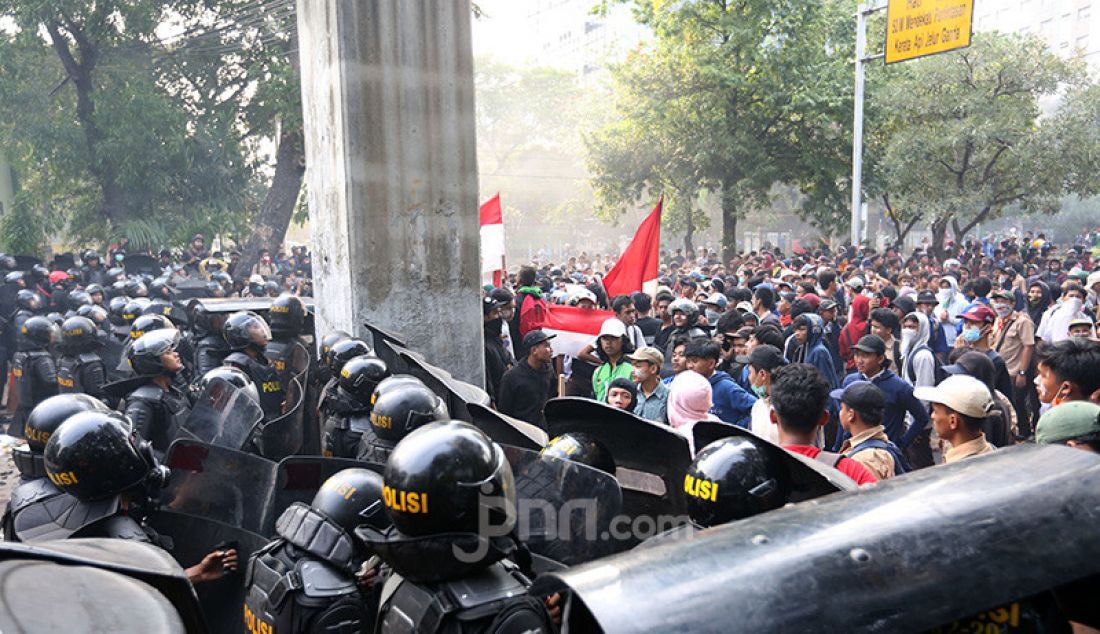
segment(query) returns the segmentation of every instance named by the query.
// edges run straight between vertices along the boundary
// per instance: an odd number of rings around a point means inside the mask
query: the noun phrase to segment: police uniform
[[[30,349],[34,346],[26,337],[22,331],[22,327],[28,319],[35,316],[35,313],[25,309],[20,309],[15,312],[11,319],[14,336],[15,351],[25,351]]]
[[[224,363],[240,369],[245,372],[258,388],[260,399],[260,404],[268,421],[281,416],[283,403],[286,399],[285,389],[275,368],[261,355],[258,359],[254,359],[245,353],[239,351],[231,353],[225,358]]]
[[[26,418],[37,403],[58,393],[57,368],[52,356],[44,350],[31,350],[18,352],[13,359],[13,371],[18,402],[12,425],[13,435],[21,435]]]
[[[209,334],[197,340],[194,347],[194,364],[196,377],[202,377],[209,371],[222,365],[231,351],[224,338],[219,334]]]
[[[346,401],[343,395],[339,395],[328,401],[329,408],[335,410],[326,418],[322,428],[322,455],[327,457],[356,458],[359,452],[360,443],[364,433],[370,431],[369,407],[365,412],[363,407],[357,404]]]
[[[149,441],[155,450],[163,454],[185,422],[189,413],[187,402],[183,394],[173,386],[166,390],[151,382],[136,389],[126,399],[124,411],[132,423],[134,431],[142,438]]]
[[[107,382],[105,363],[100,356],[92,352],[84,352],[72,354],[66,354],[59,359],[57,370],[57,381],[60,393],[83,393],[101,399],[105,397],[103,386]]]

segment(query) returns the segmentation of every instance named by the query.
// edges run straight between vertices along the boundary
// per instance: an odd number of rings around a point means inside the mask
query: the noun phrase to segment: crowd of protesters
[[[746,428],[789,449],[837,467],[863,483],[1033,440],[1042,414],[1067,401],[1100,401],[1100,350],[1095,323],[1100,302],[1100,232],[1060,246],[1032,233],[950,244],[939,258],[929,250],[821,249],[788,254],[774,248],[737,255],[724,264],[713,250],[663,252],[656,292],[608,297],[600,280],[614,261],[582,254],[562,262],[520,267],[499,287],[485,287],[486,388],[500,412],[539,425],[543,402],[555,395],[589,397],[682,432],[690,439],[694,422],[716,420]],[[543,331],[551,304],[611,311],[595,339],[574,356],[554,355],[551,337]]]

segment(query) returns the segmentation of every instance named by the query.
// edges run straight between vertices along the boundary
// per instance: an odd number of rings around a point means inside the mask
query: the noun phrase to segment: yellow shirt
[[[949,463],[973,456],[994,452],[994,447],[987,442],[983,433],[976,438],[956,446],[951,447],[944,455],[944,462]]]

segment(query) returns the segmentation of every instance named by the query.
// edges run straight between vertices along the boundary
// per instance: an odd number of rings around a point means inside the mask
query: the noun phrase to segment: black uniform
[[[224,338],[219,334],[207,334],[196,341],[194,348],[194,354],[193,365],[195,369],[195,377],[203,377],[208,371],[221,366],[231,351]]]
[[[370,429],[370,404],[362,404],[337,386],[325,400],[325,415],[322,427],[321,444],[322,455],[327,457],[356,458],[358,453],[362,434]]]
[[[253,359],[244,352],[234,352],[225,357],[224,363],[240,369],[245,372],[257,387],[260,395],[260,403],[267,421],[281,416],[283,403],[286,399],[286,393],[282,382],[277,371],[267,358],[261,355],[257,359]]]
[[[277,538],[255,554],[249,563],[245,577],[247,591],[244,608],[245,626],[252,632],[266,631],[274,634],[308,632],[370,632],[373,628],[374,592],[360,592],[354,575],[360,564],[351,538],[346,531],[322,514],[302,503],[295,503],[281,516],[276,525]]]
[[[26,321],[35,315],[35,313],[26,309],[18,309],[11,318],[12,332],[14,343],[14,351],[23,351],[31,349],[32,345],[31,343],[22,332],[22,328]]]
[[[18,351],[13,360],[13,372],[18,403],[9,433],[14,436],[22,437],[24,424],[33,407],[43,400],[58,393],[57,368],[52,356],[43,350]]]
[[[173,386],[166,390],[151,382],[138,388],[126,398],[124,411],[131,421],[135,432],[142,438],[149,441],[154,449],[163,455],[190,413],[187,402],[182,392]]]
[[[106,269],[101,265],[94,267],[86,266],[82,268],[82,274],[84,285],[98,284],[102,286],[108,285],[108,278]]]
[[[83,393],[102,400],[106,398],[103,387],[107,380],[106,366],[102,358],[93,352],[88,352],[66,354],[59,358],[57,370],[57,381],[60,393]]]

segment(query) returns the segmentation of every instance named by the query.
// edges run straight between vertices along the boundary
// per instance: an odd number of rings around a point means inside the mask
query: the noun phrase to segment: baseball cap
[[[869,353],[879,355],[886,355],[886,346],[884,341],[879,337],[875,335],[864,335],[853,348],[859,350]]]
[[[916,302],[919,306],[919,304],[938,304],[939,302],[934,292],[927,290],[918,293]]]
[[[858,412],[878,412],[881,418],[881,412],[885,407],[885,396],[881,389],[869,381],[855,381],[844,388],[832,390],[829,395],[833,398],[840,401]]]
[[[621,337],[626,336],[626,329],[624,323],[617,318],[612,317],[604,321],[599,332],[598,337],[607,336],[614,336]]]
[[[858,290],[864,288],[864,280],[860,277],[856,276],[849,279],[846,283],[849,287]]]
[[[732,335],[733,338],[748,340],[752,335],[755,329],[750,326],[743,326],[734,333]]]
[[[505,304],[496,300],[491,296],[485,296],[482,301],[483,305],[483,314],[487,315],[495,309],[499,308]]]
[[[966,375],[951,375],[934,387],[928,386],[914,388],[914,394],[918,399],[934,403],[938,403],[964,415],[974,418],[984,418],[990,414],[994,406],[988,387],[976,378]]]
[[[986,305],[978,305],[959,315],[959,317],[967,321],[983,323],[994,323],[996,320],[996,313]]]
[[[1036,442],[1040,444],[1050,444],[1059,443],[1089,435],[1100,433],[1100,406],[1087,401],[1075,401],[1061,404],[1052,408],[1039,419],[1036,429]]]
[[[735,308],[739,311],[745,313],[753,313],[753,307],[751,302],[746,301],[742,301],[737,304]]]
[[[836,301],[831,299],[823,299],[818,307],[818,312],[827,311],[836,309],[838,305]]]
[[[506,304],[514,300],[514,295],[508,288],[494,288],[489,291],[489,296],[493,298],[494,300],[503,304]]]
[[[1086,317],[1078,317],[1071,320],[1067,326],[1071,328],[1078,325],[1086,325],[1091,327],[1094,325],[1092,320]]]
[[[1015,295],[1012,290],[1003,289],[999,289],[991,293],[990,297],[994,299],[1004,299],[1010,301],[1015,301]]]
[[[780,350],[774,346],[770,345],[760,345],[753,349],[749,355],[743,355],[736,357],[736,361],[741,364],[750,365],[755,368],[759,369],[770,370],[786,365],[787,362]]]
[[[626,359],[632,361],[639,361],[648,362],[660,366],[663,364],[664,356],[662,352],[655,347],[643,346],[632,353],[626,356]]]
[[[525,335],[522,342],[524,349],[530,350],[533,347],[541,343],[552,339],[556,337],[556,334],[550,336],[541,330],[533,330]]]
[[[717,292],[715,292],[705,298],[701,303],[714,305],[723,309],[728,306],[728,300],[724,294]]]

